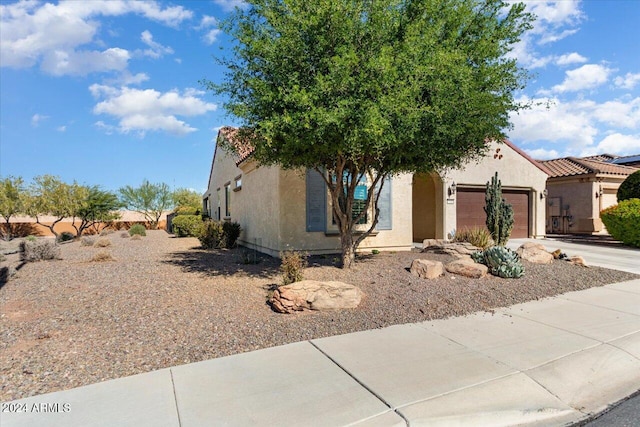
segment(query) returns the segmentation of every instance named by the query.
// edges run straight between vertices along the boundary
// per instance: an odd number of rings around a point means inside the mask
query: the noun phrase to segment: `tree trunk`
[[[355,260],[355,251],[353,241],[353,236],[351,232],[347,232],[345,233],[341,233],[341,239],[342,261],[342,268],[351,268]]]

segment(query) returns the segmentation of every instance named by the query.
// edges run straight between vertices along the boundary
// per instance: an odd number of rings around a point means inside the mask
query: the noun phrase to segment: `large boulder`
[[[443,263],[439,261],[435,261],[423,259],[415,259],[412,263],[410,270],[411,273],[421,278],[429,279],[433,279],[438,277],[444,274],[444,270]]]
[[[466,257],[477,251],[482,250],[468,242],[451,242],[434,240],[429,243],[428,247],[424,242],[422,252],[428,252],[432,251],[436,253],[449,254],[458,257]],[[427,240],[423,241],[427,243]]]
[[[480,278],[485,277],[488,271],[488,267],[482,264],[476,263],[470,258],[462,258],[449,263],[445,267],[448,272],[472,278]]]
[[[519,247],[516,251],[520,258],[529,262],[539,264],[548,264],[552,263],[554,259],[554,255],[548,252],[542,244],[533,242],[526,242]]]
[[[358,287],[341,282],[334,281],[322,282],[311,280],[304,280],[302,281],[282,286],[275,290],[269,302],[275,311],[282,313],[292,313],[298,311],[310,310],[321,311],[329,311],[357,307],[361,300],[363,293]]]

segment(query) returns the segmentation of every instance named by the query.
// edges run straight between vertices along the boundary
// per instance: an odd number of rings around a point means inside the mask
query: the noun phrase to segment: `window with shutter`
[[[308,169],[306,175],[306,231],[311,232],[324,232],[326,228],[326,184],[322,176],[315,170]]]

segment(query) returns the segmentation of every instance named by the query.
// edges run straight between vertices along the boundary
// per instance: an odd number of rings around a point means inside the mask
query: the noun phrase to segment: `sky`
[[[56,175],[64,181],[92,185],[114,191],[125,185],[138,186],[144,180],[167,183],[172,188],[189,188],[201,193],[206,189],[218,129],[225,125],[238,125],[238,120],[228,115],[221,105],[222,101],[205,88],[200,81],[222,82],[224,70],[214,60],[228,52],[231,41],[216,27],[235,7],[245,7],[241,0],[158,1],[105,0],[45,2],[0,0],[0,176],[20,176],[27,182],[42,174]],[[510,53],[533,74],[525,89],[515,96],[532,107],[510,117],[514,128],[506,131],[509,139],[536,159],[609,153],[620,155],[640,154],[640,0],[562,0],[558,1],[525,1],[529,10],[538,16],[533,28]]]

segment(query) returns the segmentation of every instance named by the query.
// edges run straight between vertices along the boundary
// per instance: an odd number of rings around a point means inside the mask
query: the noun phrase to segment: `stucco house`
[[[637,167],[628,166],[640,161],[640,156],[620,157],[608,154],[602,154],[583,158],[569,157],[542,161],[538,162],[548,169],[549,175],[547,182],[547,233],[576,234],[606,234],[607,232],[600,218],[600,212],[610,206],[617,204],[617,191],[621,183],[632,173],[636,171]]]
[[[508,141],[500,144],[492,142],[489,154],[476,163],[470,163],[462,169],[424,175],[403,174],[394,176],[386,181],[379,201],[380,217],[375,232],[361,243],[360,250],[410,250],[415,242],[428,238],[446,238],[453,230],[474,226],[484,226],[485,216],[483,209],[485,185],[497,171],[502,182],[504,196],[514,207],[516,218],[513,237],[543,237],[545,229],[545,203],[542,198],[547,176],[544,168]],[[302,250],[317,254],[340,252],[338,229],[332,220],[331,203],[324,181],[315,171],[297,170],[286,170],[273,166],[260,166],[251,156],[252,150],[237,138],[237,128],[223,127],[219,132],[207,189],[203,196],[203,209],[214,219],[237,221],[244,228],[238,242],[242,245],[275,256],[284,250]],[[225,139],[234,149],[229,152],[220,146]],[[364,230],[368,229],[367,223],[356,226]],[[367,215],[366,220],[371,221],[372,215]]]

